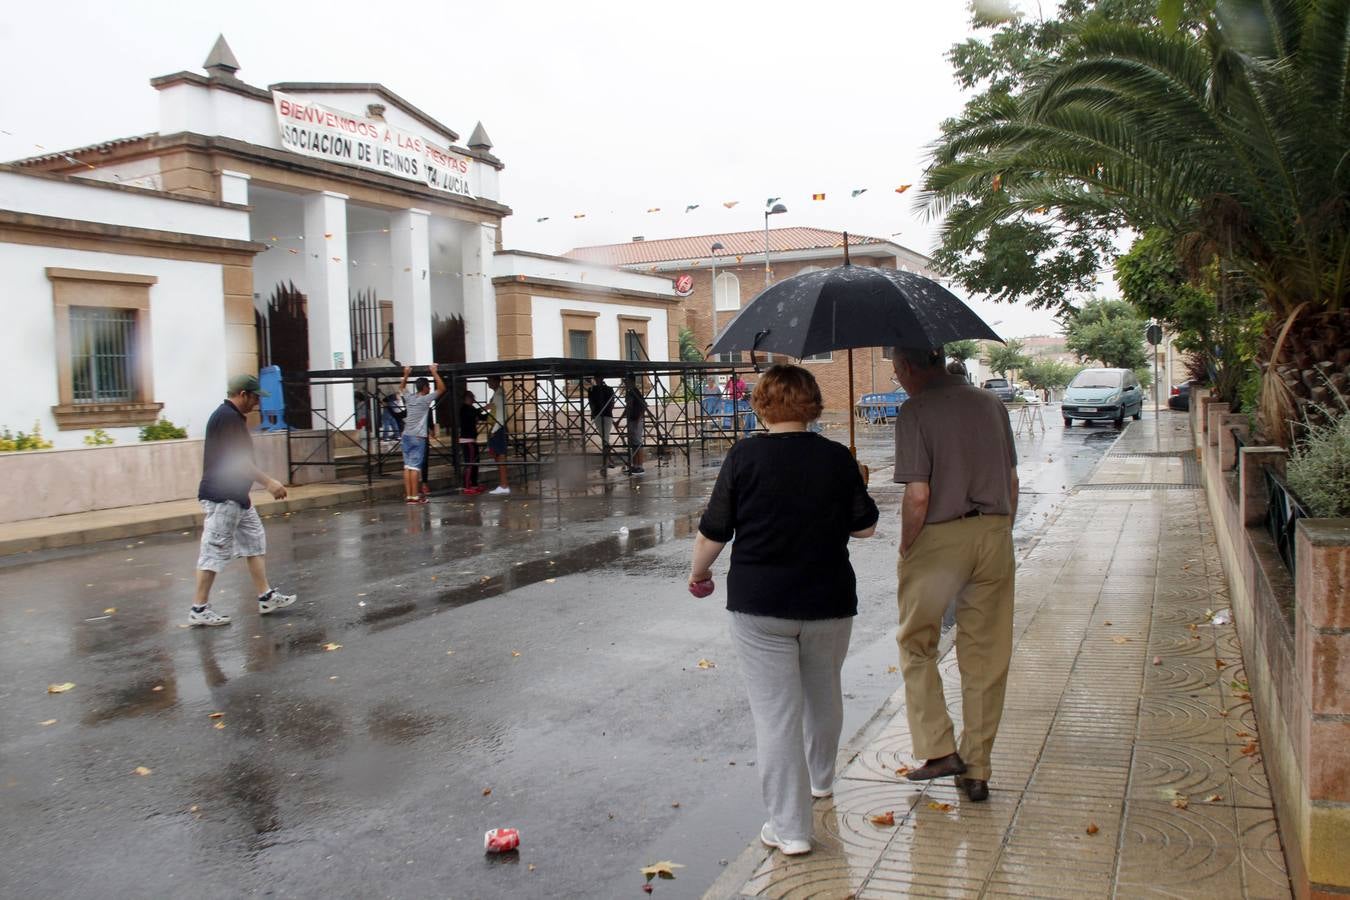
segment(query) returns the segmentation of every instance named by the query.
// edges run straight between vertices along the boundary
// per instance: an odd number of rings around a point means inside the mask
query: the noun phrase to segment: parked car
[[[1006,378],[992,378],[983,382],[982,387],[993,392],[1004,402],[1011,402],[1017,397],[1017,390],[1010,384]]]
[[[1040,404],[1042,400],[1040,392],[1031,388],[1023,388],[1018,391],[1018,396],[1025,402],[1031,404]]]
[[[1189,411],[1189,396],[1191,388],[1191,382],[1188,381],[1172,387],[1170,393],[1168,400],[1168,405],[1171,410],[1185,411]]]
[[[1141,419],[1144,393],[1134,373],[1128,369],[1110,368],[1092,368],[1081,371],[1073,380],[1065,391],[1061,407],[1065,427],[1071,427],[1074,419],[1089,421],[1113,421],[1117,428],[1123,427],[1125,416],[1132,415],[1136,420]]]

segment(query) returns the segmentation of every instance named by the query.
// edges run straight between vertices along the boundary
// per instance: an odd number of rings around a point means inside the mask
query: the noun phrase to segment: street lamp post
[[[764,212],[765,246],[765,258],[764,285],[766,289],[770,284],[770,263],[769,240],[769,216],[776,214],[786,213],[787,209],[782,203],[777,203]]]
[[[716,282],[717,276],[716,267],[717,251],[726,249],[721,242],[714,242],[709,249],[712,259],[712,279],[711,320],[711,339],[710,346],[716,342],[717,334]]]

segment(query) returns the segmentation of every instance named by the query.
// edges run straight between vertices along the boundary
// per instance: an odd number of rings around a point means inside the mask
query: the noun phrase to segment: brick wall
[[[712,339],[712,272],[710,267],[660,273],[673,279],[682,273],[692,275],[694,282],[693,293],[681,301],[687,325],[693,331],[699,351],[705,351]],[[827,420],[844,420],[848,409],[848,379],[847,352],[837,350],[829,361],[807,361],[802,364],[814,374],[821,386]],[[880,347],[854,350],[854,398],[870,392],[892,390],[891,378],[893,371],[890,361],[884,358]],[[736,265],[733,257],[728,257],[729,265],[717,265],[718,276],[729,271],[739,279],[742,309],[764,288],[764,270],[762,265]],[[774,281],[792,276],[809,267],[827,268],[842,264],[842,250],[838,259],[804,260],[770,259]],[[851,259],[854,264],[895,268],[895,257],[868,257],[851,251]],[[736,311],[720,311],[718,315],[718,329],[724,329],[736,315]],[[781,361],[796,362],[785,357]]]

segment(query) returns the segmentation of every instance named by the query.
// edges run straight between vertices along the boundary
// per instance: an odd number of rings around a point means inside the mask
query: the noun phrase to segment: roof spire
[[[214,44],[203,66],[209,74],[215,77],[233,78],[240,67],[238,62],[222,33]]]
[[[476,125],[468,141],[468,148],[489,151],[493,145],[483,125],[480,120]]]

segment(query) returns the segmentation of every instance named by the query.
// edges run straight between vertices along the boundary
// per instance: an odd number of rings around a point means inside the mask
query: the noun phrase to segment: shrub
[[[1339,416],[1324,408],[1318,421],[1304,420],[1302,439],[1295,442],[1287,467],[1287,475],[1290,486],[1307,507],[1312,516],[1322,518],[1350,517],[1350,413],[1343,410]]]
[[[96,428],[91,433],[84,436],[83,443],[87,446],[103,446],[115,444],[115,439],[102,428]]]
[[[155,423],[141,428],[139,438],[141,442],[181,439],[186,438],[188,434],[186,429],[175,425],[165,418],[161,418]]]
[[[0,432],[0,452],[10,452],[32,450],[51,449],[54,445],[42,437],[39,423],[35,421],[31,433],[26,433],[22,431],[12,432],[7,428]]]

